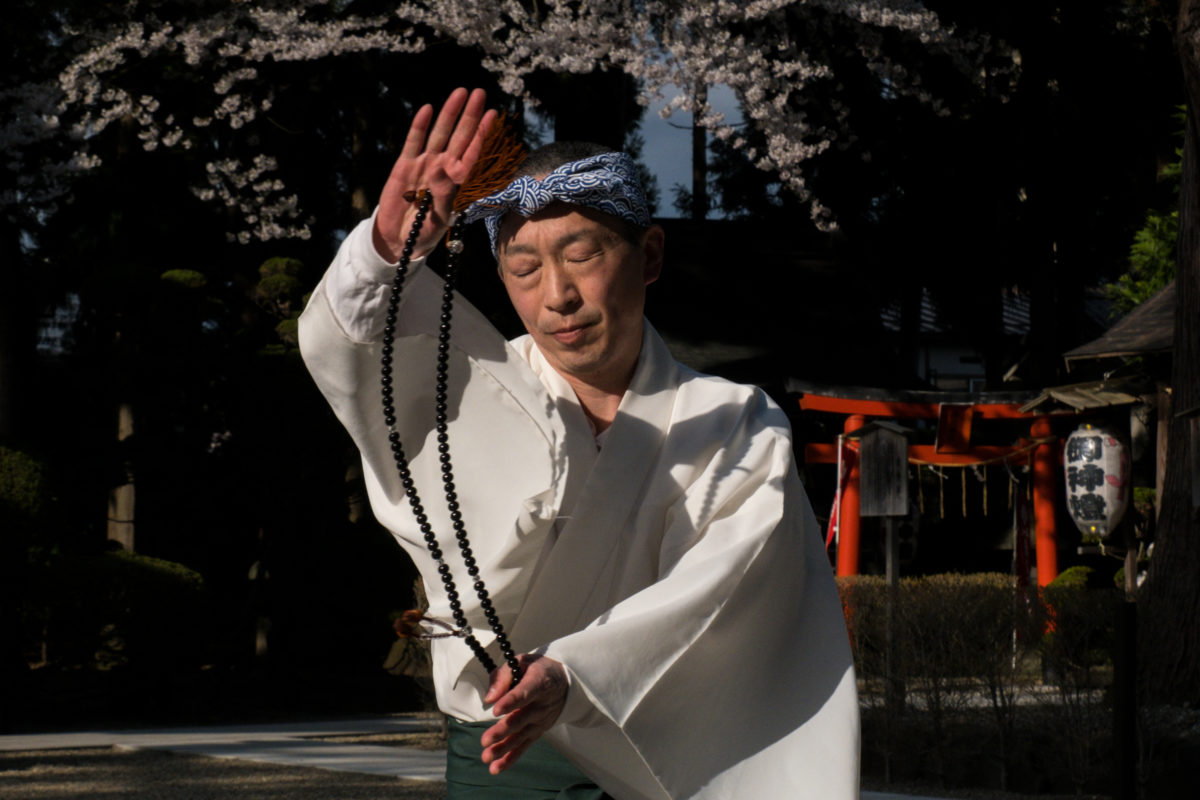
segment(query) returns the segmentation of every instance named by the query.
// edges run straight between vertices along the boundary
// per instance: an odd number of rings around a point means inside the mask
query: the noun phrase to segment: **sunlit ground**
[[[8,800],[59,800],[136,798],[144,800],[312,800],[433,800],[445,797],[444,784],[371,775],[274,765],[163,752],[99,748],[0,753],[0,796]]]

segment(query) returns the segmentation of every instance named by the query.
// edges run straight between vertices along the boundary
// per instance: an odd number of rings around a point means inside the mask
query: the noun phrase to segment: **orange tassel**
[[[426,616],[423,610],[417,609],[412,609],[404,612],[393,623],[394,630],[400,638],[413,639],[434,639],[454,636],[461,637],[465,635],[466,631],[456,629],[445,621]],[[442,629],[443,632],[437,633],[431,632],[421,626],[425,623]]]
[[[393,626],[398,636],[402,638],[422,638],[423,632],[420,625],[424,618],[423,612],[418,609],[412,609],[403,612],[400,617],[394,621]]]
[[[506,115],[502,115],[495,120],[485,137],[479,158],[464,183],[460,186],[453,205],[454,210],[460,213],[477,200],[504,189],[512,180],[527,154],[527,149],[514,133]]]

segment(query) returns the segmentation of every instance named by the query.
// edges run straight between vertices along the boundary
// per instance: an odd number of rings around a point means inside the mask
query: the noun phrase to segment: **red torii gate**
[[[940,395],[931,392],[911,393],[909,397],[921,394],[921,399],[868,399],[805,391],[799,398],[800,409],[845,414],[844,432],[851,433],[862,428],[869,418],[912,419],[938,419],[937,439],[935,445],[909,445],[909,462],[954,466],[962,466],[1000,461],[1012,464],[1032,464],[1032,485],[1036,540],[1036,561],[1039,586],[1045,586],[1057,576],[1056,497],[1059,481],[1057,466],[1061,444],[1054,438],[1047,413],[1022,412],[1025,402],[963,402],[961,393]],[[836,573],[840,576],[857,575],[859,569],[860,533],[858,460],[851,467],[839,510],[839,541]],[[1030,439],[1013,446],[970,445],[971,429],[975,419],[1023,419],[1031,421]],[[805,463],[838,463],[838,444],[809,443],[804,448]]]

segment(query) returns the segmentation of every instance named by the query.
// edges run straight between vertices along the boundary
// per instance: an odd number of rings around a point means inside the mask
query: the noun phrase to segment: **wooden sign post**
[[[873,421],[856,432],[861,441],[860,460],[860,516],[883,518],[886,534],[886,573],[888,586],[896,586],[898,582],[898,521],[909,514],[908,499],[908,429],[887,421]]]
[[[860,438],[860,516],[882,518],[885,531],[886,561],[886,577],[888,592],[886,639],[887,677],[885,700],[891,714],[901,714],[905,703],[905,686],[897,668],[899,663],[898,640],[896,635],[899,567],[899,521],[909,515],[908,492],[908,429],[888,421],[874,421],[848,435]]]

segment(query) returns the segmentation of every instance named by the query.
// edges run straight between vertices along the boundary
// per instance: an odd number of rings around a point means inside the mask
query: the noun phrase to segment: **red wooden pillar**
[[[1056,496],[1059,483],[1055,442],[1048,442],[1037,446],[1033,456],[1033,501],[1035,522],[1037,574],[1039,587],[1044,587],[1057,577]],[[1031,434],[1034,439],[1051,438],[1052,430],[1048,419],[1043,417],[1035,420],[1031,428]]]
[[[859,574],[860,538],[860,477],[859,460],[856,454],[851,465],[845,489],[842,494],[838,531],[837,566],[836,575],[841,576],[853,576]],[[863,427],[865,420],[863,415],[854,414],[849,416],[844,422],[844,432],[849,433]]]

